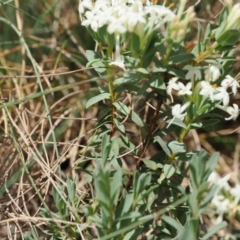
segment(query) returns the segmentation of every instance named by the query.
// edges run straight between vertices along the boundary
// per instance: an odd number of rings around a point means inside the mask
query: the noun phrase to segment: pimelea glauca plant
[[[91,200],[82,210],[91,226],[81,230],[91,239],[192,239],[208,239],[222,229],[227,229],[227,223],[223,221],[224,211],[214,212],[220,216],[216,224],[207,229],[201,216],[214,210],[213,203],[225,201],[224,196],[216,199],[219,193],[219,187],[207,181],[218,160],[218,154],[209,155],[204,151],[187,151],[184,141],[188,133],[194,129],[204,129],[221,121],[236,120],[239,114],[239,105],[230,103],[230,98],[237,93],[239,87],[238,76],[233,75],[234,45],[239,40],[240,16],[240,4],[235,5],[229,0],[225,2],[216,26],[207,25],[204,29],[195,19],[194,5],[186,9],[186,0],[181,0],[174,6],[165,2],[159,6],[158,1],[124,0],[82,0],[79,4],[81,24],[85,26],[96,42],[96,49],[87,51],[88,67],[93,66],[99,77],[98,93],[85,104],[90,109],[94,104],[99,104],[99,116],[94,133],[83,150],[83,156],[77,161],[76,166],[89,158],[94,159],[95,169],[88,176]],[[193,22],[198,26],[198,38],[193,48],[186,48],[184,42]],[[184,179],[189,179],[187,187],[182,184]]]

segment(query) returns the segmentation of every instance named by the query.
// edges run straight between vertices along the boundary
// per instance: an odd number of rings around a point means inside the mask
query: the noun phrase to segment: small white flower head
[[[230,115],[227,119],[226,117],[225,120],[236,120],[238,118],[239,114],[239,106],[237,104],[233,104],[233,106],[227,106],[226,108],[226,112]]]
[[[182,106],[179,104],[174,105],[174,107],[172,109],[172,113],[173,117],[182,121],[183,121],[187,113],[185,111],[187,107],[188,107],[190,103],[188,102],[183,105]]]
[[[210,174],[210,175],[208,179],[208,183],[209,181],[211,185],[217,185],[219,188],[220,191],[222,189],[227,190],[231,189],[231,188],[228,182],[231,176],[230,174],[225,175],[224,177],[220,177],[220,175],[214,171]]]
[[[176,83],[178,79],[177,77],[174,77],[170,79],[167,87],[167,93],[171,98],[172,103],[173,101],[172,92],[173,88],[175,90],[179,90],[179,86],[178,83]]]
[[[221,215],[228,212],[230,203],[230,200],[226,198],[222,195],[216,195],[212,200],[212,202],[216,208],[216,212]]]
[[[220,71],[218,67],[213,65],[212,65],[209,67],[204,71],[205,75],[205,80],[208,81],[213,82],[217,80],[220,76]]]
[[[143,1],[139,0],[111,0],[113,1],[105,0],[95,0],[93,4],[91,0],[82,0],[79,4],[79,9],[80,17],[82,21],[82,25],[91,27],[93,31],[97,31],[101,27],[105,25],[109,34],[118,33],[135,32],[137,35],[139,32],[137,26],[142,25],[141,34],[144,32],[150,33],[160,27],[168,21],[171,21],[175,15],[170,9],[164,6],[154,5],[148,0],[143,5]],[[87,12],[91,12],[91,14],[87,14]]]
[[[227,90],[230,86],[232,89],[232,91],[235,96],[237,92],[237,90],[240,86],[239,82],[234,78],[233,78],[229,75],[227,75],[223,81],[222,80],[221,86],[225,88]]]
[[[237,204],[239,202],[240,198],[240,184],[236,184],[236,186],[230,189],[229,193],[231,194],[234,199],[234,202]]]
[[[201,89],[199,94],[205,96],[205,97],[209,97],[212,102],[214,101],[214,95],[216,92],[216,88],[213,87],[215,86],[212,86],[209,82],[205,81],[201,81],[201,88],[203,89]]]
[[[210,102],[218,101],[223,103],[223,106],[227,106],[229,103],[229,94],[226,90],[225,88],[221,87],[216,87],[216,84],[210,84],[210,82],[206,81],[201,81],[201,85],[202,89],[201,89],[199,94],[209,98],[212,101]]]
[[[230,100],[229,94],[226,90],[226,89],[222,87],[218,87],[217,89],[216,87],[216,91],[214,95],[213,96],[213,100],[217,100],[222,102],[224,107],[226,107],[229,103],[229,98]]]
[[[191,92],[192,87],[192,83],[190,82],[189,82],[185,85],[181,82],[178,83],[179,88],[178,95],[192,95],[192,90]]]
[[[190,79],[195,78],[195,80],[200,80],[201,78],[201,72],[199,68],[197,67],[192,66],[190,65],[186,65],[183,69],[188,71],[185,77],[186,79]]]

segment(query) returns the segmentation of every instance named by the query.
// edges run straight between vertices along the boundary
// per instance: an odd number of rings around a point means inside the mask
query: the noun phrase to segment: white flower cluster
[[[185,77],[187,79],[193,79],[199,82],[201,88],[198,94],[204,96],[205,100],[208,99],[212,102],[217,102],[219,103],[217,107],[227,112],[230,116],[224,120],[236,120],[239,115],[239,107],[237,104],[233,104],[233,106],[228,106],[229,104],[230,94],[236,95],[237,90],[240,86],[239,82],[228,74],[219,86],[215,83],[220,77],[220,69],[219,71],[220,66],[216,66],[212,65],[210,66],[204,71],[205,75],[205,80],[200,80],[202,79],[201,72],[199,68],[188,65],[183,68],[188,71]],[[170,79],[167,88],[167,93],[170,97],[173,103],[172,90],[178,91],[178,95],[192,95],[194,91],[192,86],[192,82],[188,82],[185,86],[182,82],[177,82],[179,78],[173,77],[175,78]],[[182,112],[175,111],[175,109],[173,106],[172,113],[173,117],[178,119],[183,120],[185,115],[183,112],[187,107],[182,108],[178,105],[178,109],[182,109]],[[230,92],[226,91],[231,88]],[[199,87],[198,83],[195,87]]]
[[[79,11],[83,26],[90,26],[93,31],[97,32],[100,27],[107,26],[108,33],[113,34],[111,33],[122,34],[128,32],[133,32],[141,36],[144,34],[144,30],[149,30],[151,31],[162,26],[166,22],[172,20],[175,15],[170,9],[164,6],[157,5],[153,5],[149,0],[144,1],[144,5],[142,0],[97,0],[94,2],[90,0],[82,0],[79,5]]]
[[[233,187],[230,186],[228,182],[230,178],[230,174],[227,175],[222,178],[215,171],[210,174],[208,181],[210,182],[210,185],[215,185],[219,186],[211,202],[214,208],[216,213],[218,216],[214,223],[217,224],[221,223],[223,221],[223,217],[225,214],[229,216],[234,216],[239,209],[240,195],[240,184],[237,184]]]

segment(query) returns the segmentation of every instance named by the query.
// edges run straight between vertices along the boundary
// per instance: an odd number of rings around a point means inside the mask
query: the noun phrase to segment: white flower
[[[145,6],[141,0],[102,0],[91,1],[89,0],[82,0],[79,5],[80,18],[82,21],[82,25],[87,26],[91,26],[93,31],[97,31],[102,26],[106,25],[109,33],[124,33],[127,31],[131,32],[140,33],[136,26],[142,26],[141,31],[141,35],[147,29],[148,34],[160,27],[166,22],[172,20],[175,15],[170,9],[164,6],[153,5],[149,0],[147,0]]]
[[[179,79],[176,77],[174,77],[170,79],[167,87],[167,91],[166,91],[169,96],[170,94],[171,100],[173,103],[173,98],[171,93],[173,89],[175,90],[179,90],[179,85],[175,82]]]
[[[194,67],[190,65],[186,65],[183,69],[185,70],[189,70],[188,71],[185,77],[187,79],[192,79],[194,76],[196,80],[200,80],[201,78],[201,72],[199,68],[198,67]]]
[[[201,84],[202,89],[200,91],[200,95],[202,95],[208,97],[209,97],[212,102],[217,101],[215,100],[222,102],[223,104],[223,106],[227,106],[229,103],[229,93],[227,92],[225,88],[221,87],[214,87],[217,85],[211,85],[210,82],[206,81],[202,81]]]
[[[216,91],[213,97],[214,100],[217,100],[222,101],[223,105],[223,106],[227,106],[229,103],[229,94],[226,90],[226,89],[222,87],[218,87],[217,89],[216,87]]]
[[[233,196],[235,204],[237,204],[239,202],[240,198],[240,184],[237,184],[235,187],[231,188],[229,192],[231,192],[229,193]]]
[[[82,21],[82,25],[84,26],[88,26],[90,25],[92,29],[92,30],[96,32],[98,29],[99,28],[98,17],[95,13],[91,11],[87,11],[85,15],[86,17],[86,19]]]
[[[201,89],[199,94],[204,96],[209,97],[212,102],[214,101],[214,97],[213,97],[216,91],[216,90],[209,82],[205,81],[201,81],[201,85],[202,89]]]
[[[213,82],[217,80],[220,76],[220,72],[219,68],[213,65],[212,65],[204,71],[205,75],[205,79],[208,81],[212,81]]]
[[[119,20],[121,19],[118,19],[114,18],[108,26],[107,30],[110,34],[115,33],[121,33],[121,34],[126,32],[127,29],[125,27],[122,21]]]
[[[85,9],[89,10],[92,9],[93,5],[92,1],[90,0],[84,0],[80,1],[78,10],[79,10],[80,15],[80,19],[82,17],[81,14],[82,14],[87,10]]]
[[[223,214],[228,212],[229,207],[230,203],[229,199],[226,198],[222,195],[219,195],[215,196],[212,200],[212,202],[215,206],[218,214]]]
[[[226,118],[225,119],[225,120],[229,120],[233,119],[231,120],[236,120],[239,115],[239,106],[237,104],[233,104],[233,107],[231,106],[226,107],[226,112],[229,113],[230,117]]]
[[[191,89],[192,87],[192,83],[190,82],[187,83],[187,85],[185,85],[181,82],[178,83],[179,88],[178,95],[191,95],[192,93]]]
[[[182,107],[180,104],[173,105],[175,106],[172,108],[172,113],[173,117],[182,121],[183,121],[183,120],[185,117],[187,113],[185,112],[184,112],[189,105],[189,102],[185,103]]]
[[[229,186],[228,182],[231,176],[230,174],[225,175],[227,176],[221,177],[220,176],[220,175],[214,171],[210,174],[210,175],[208,179],[208,183],[209,181],[211,185],[217,185],[219,187],[218,190],[224,189],[225,190],[229,190],[230,188],[230,184]]]
[[[229,75],[227,75],[223,81],[222,80],[221,86],[225,88],[226,89],[228,89],[228,87],[232,87],[232,91],[235,96],[237,92],[237,88],[239,88],[240,86],[237,80],[233,78]]]

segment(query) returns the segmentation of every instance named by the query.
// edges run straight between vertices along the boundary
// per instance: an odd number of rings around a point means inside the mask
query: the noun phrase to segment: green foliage
[[[39,114],[48,124],[41,148],[37,148],[40,154],[34,154],[24,171],[18,169],[0,188],[0,195],[4,194],[10,186],[17,182],[25,170],[29,176],[28,169],[36,162],[41,162],[41,168],[44,173],[37,184],[32,183],[41,202],[41,210],[35,214],[43,223],[43,227],[38,229],[35,225],[31,225],[31,232],[24,233],[24,239],[31,240],[39,239],[43,236],[49,239],[97,239],[126,240],[147,239],[151,240],[166,239],[190,240],[207,239],[217,236],[220,230],[227,228],[227,223],[223,220],[217,225],[203,230],[201,220],[212,206],[212,201],[220,191],[218,185],[209,183],[209,179],[217,164],[219,157],[218,153],[209,154],[203,150],[194,149],[190,151],[186,141],[191,131],[195,133],[207,131],[223,121],[225,116],[217,111],[222,110],[234,120],[239,115],[239,107],[234,108],[229,105],[230,97],[239,86],[236,76],[223,85],[225,81],[233,71],[233,46],[239,39],[239,27],[229,19],[232,8],[229,6],[220,13],[218,26],[197,24],[197,35],[192,38],[194,46],[188,49],[185,41],[194,17],[193,8],[186,9],[185,1],[179,1],[175,12],[171,12],[170,7],[163,6],[163,15],[156,20],[150,10],[135,27],[129,28],[131,21],[124,25],[129,30],[109,32],[110,26],[93,22],[85,27],[82,38],[88,33],[96,42],[96,50],[83,50],[94,46],[87,40],[77,46],[84,56],[78,56],[72,44],[78,45],[78,41],[74,41],[68,46],[68,39],[57,35],[58,51],[54,58],[54,63],[50,69],[52,73],[64,62],[66,67],[75,70],[76,65],[81,75],[75,75],[74,84],[69,76],[67,84],[61,76],[48,80],[35,59],[37,55],[32,53],[35,41],[16,27],[18,22],[12,14],[14,10],[9,3],[5,3],[9,17],[0,17],[0,21],[8,31],[2,38],[4,49],[9,35],[14,34],[14,42],[26,50],[27,64],[31,64],[37,84],[36,91],[30,95],[32,89],[28,89],[25,97],[4,103],[0,107],[5,110],[4,114],[10,118],[9,109],[42,97],[42,106],[37,108],[44,109],[44,113]],[[23,12],[33,26],[33,33],[41,27],[47,27],[47,33],[35,35],[42,38],[56,34],[45,18],[47,16],[59,24],[56,16],[58,12],[51,13],[62,1],[43,3],[40,16],[30,15],[26,12],[34,12],[36,6],[27,6]],[[58,144],[63,134],[68,145],[76,145],[78,150],[69,151],[65,149],[72,170],[64,174],[60,167],[56,170],[56,165],[60,165],[64,158]],[[56,112],[61,120],[70,111],[69,120],[60,124],[54,120],[52,112],[59,99],[64,99],[75,94],[74,90],[81,92],[76,98],[68,100]],[[38,187],[45,178],[49,179],[49,191],[43,198]],[[75,39],[81,31],[75,30],[73,35],[69,26],[62,25],[64,33],[69,35],[69,39]],[[22,121],[19,128],[13,121],[12,125],[19,131],[19,135],[25,137],[33,134],[29,129],[23,135]],[[97,2],[97,0],[80,14],[84,20]],[[68,131],[70,127],[74,129],[74,141],[70,142]],[[39,49],[47,55],[51,48],[46,44]],[[12,56],[2,61],[1,66],[14,58]],[[19,52],[15,60],[19,64],[22,59]],[[71,126],[72,119],[82,120]],[[49,207],[45,202],[45,196],[50,200]],[[54,162],[49,163],[49,151]],[[223,212],[214,211],[223,218]],[[22,89],[17,82],[15,89]],[[69,59],[63,58],[61,54],[66,54]],[[42,127],[37,133],[44,134]],[[147,2],[140,6],[147,8]],[[36,108],[30,104],[26,108]],[[47,160],[42,160],[43,152]],[[33,127],[41,124],[34,122]],[[239,217],[237,210],[234,216]],[[126,7],[130,7],[132,3],[128,3]],[[161,24],[155,29],[157,22]],[[86,66],[84,74],[82,66]]]

